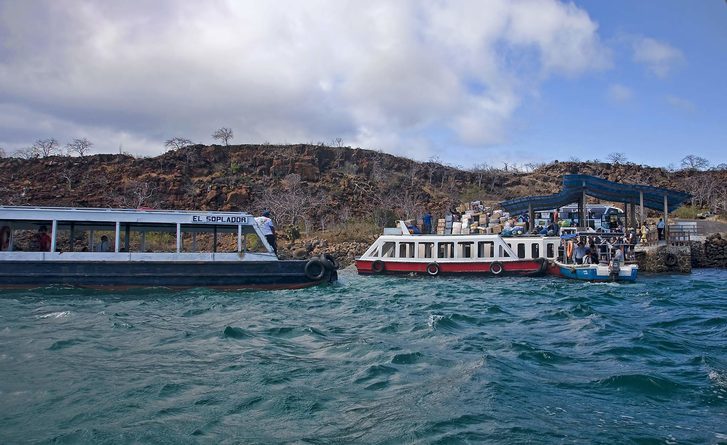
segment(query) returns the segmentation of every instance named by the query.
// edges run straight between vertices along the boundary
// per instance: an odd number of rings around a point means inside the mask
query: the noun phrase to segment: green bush
[[[689,219],[693,219],[697,218],[698,213],[706,212],[709,209],[705,209],[686,205],[680,207],[672,213],[676,218]]]

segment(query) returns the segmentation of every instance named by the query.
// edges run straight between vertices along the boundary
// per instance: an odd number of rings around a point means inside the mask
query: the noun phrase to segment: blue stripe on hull
[[[618,276],[613,276],[609,274],[604,275],[598,274],[598,270],[594,267],[586,268],[579,268],[563,266],[559,266],[561,276],[565,278],[582,280],[587,281],[636,281],[638,270],[637,268],[632,269],[630,275],[619,274]]]

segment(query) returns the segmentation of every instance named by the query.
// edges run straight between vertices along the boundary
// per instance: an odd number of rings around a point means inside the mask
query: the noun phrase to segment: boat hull
[[[551,275],[569,279],[573,279],[587,281],[626,281],[631,282],[636,281],[638,272],[638,265],[624,265],[620,267],[618,273],[612,273],[608,265],[585,265],[565,264],[555,261],[548,268],[548,273]]]
[[[356,259],[356,266],[358,273],[363,275],[380,274],[418,274],[434,276],[441,275],[459,275],[474,274],[500,276],[537,276],[545,274],[547,267],[547,261],[543,259],[512,261],[495,261],[485,262],[481,261],[475,262],[471,261],[449,262],[416,262]]]
[[[302,288],[335,281],[337,277],[336,271],[328,268],[306,268],[308,261],[214,262],[177,262],[155,261],[134,262],[50,261],[3,261],[0,270],[0,288],[27,288],[55,286],[119,289],[153,287],[181,288],[204,287],[233,290],[240,289],[289,289]]]

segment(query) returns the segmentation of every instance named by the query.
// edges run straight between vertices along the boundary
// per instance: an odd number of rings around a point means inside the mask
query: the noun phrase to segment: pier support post
[[[643,192],[644,191],[640,191],[640,220],[641,218],[640,223],[641,225],[645,225],[644,200],[643,193]]]
[[[668,221],[668,198],[667,194],[664,194],[664,237],[668,244],[668,226],[669,228]]]
[[[531,202],[528,205],[528,230],[530,233],[534,229],[535,225],[534,211],[533,211]]]
[[[635,208],[635,204],[631,203],[629,208],[629,212],[630,218],[629,222],[631,227],[636,228],[637,228],[636,217]]]
[[[586,193],[585,180],[582,184],[581,208],[580,222],[579,226],[584,228],[587,227],[587,218],[586,201],[587,203]]]

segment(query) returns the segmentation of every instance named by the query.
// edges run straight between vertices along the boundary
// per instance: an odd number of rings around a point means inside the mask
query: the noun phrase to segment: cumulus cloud
[[[666,101],[670,106],[682,111],[693,112],[696,108],[694,104],[690,101],[686,99],[672,95],[668,95],[664,97]]]
[[[634,37],[632,42],[633,56],[633,60],[638,63],[644,64],[654,75],[663,78],[667,77],[677,64],[684,63],[684,57],[681,51],[664,42],[661,42],[655,39],[646,37]]]
[[[608,98],[613,102],[620,103],[624,103],[629,101],[633,96],[632,90],[624,85],[618,84],[613,84],[609,86],[607,93]]]
[[[527,95],[535,93],[540,82],[551,76],[576,76],[610,66],[610,52],[600,42],[596,24],[581,8],[554,0],[421,2],[411,1],[295,1],[267,2],[224,0],[204,2],[177,0],[112,2],[54,1],[17,2],[0,0],[0,95],[0,122],[6,146],[30,143],[41,136],[69,139],[83,135],[93,139],[97,150],[115,152],[120,144],[128,151],[151,154],[160,152],[163,140],[177,135],[208,144],[212,131],[221,126],[234,128],[236,142],[290,143],[328,141],[341,136],[345,143],[423,158],[451,146],[485,147],[507,141],[512,118]]]

